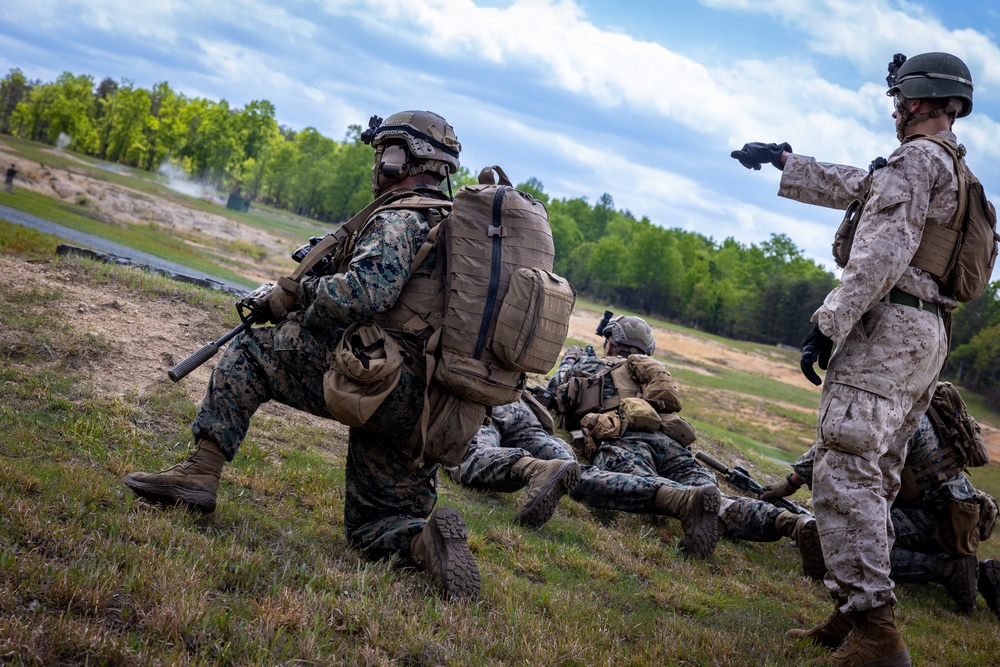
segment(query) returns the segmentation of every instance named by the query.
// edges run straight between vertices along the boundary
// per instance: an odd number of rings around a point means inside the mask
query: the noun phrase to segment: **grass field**
[[[112,383],[129,351],[113,324],[95,330],[63,315],[79,307],[70,287],[91,289],[96,296],[86,303],[156,314],[183,309],[185,319],[214,338],[236,324],[230,298],[128,269],[52,256],[56,239],[0,222],[0,257],[12,260],[12,271],[0,276],[0,502],[0,663],[15,665],[699,665],[797,665],[824,652],[785,639],[784,630],[817,622],[830,612],[830,598],[821,584],[801,577],[798,554],[790,542],[756,543],[722,540],[708,561],[686,561],[676,549],[681,530],[677,520],[595,512],[564,498],[554,518],[539,530],[522,529],[513,522],[520,494],[478,494],[441,477],[439,505],[460,509],[470,525],[470,546],[482,571],[483,593],[475,603],[447,603],[437,598],[428,577],[387,562],[368,562],[347,546],[343,533],[345,429],[270,406],[257,416],[237,458],[225,468],[218,511],[209,516],[153,507],[136,499],[120,481],[128,471],[162,468],[187,456],[199,381],[169,382],[159,368],[135,367],[136,382]],[[729,464],[745,464],[763,482],[779,479],[812,438],[816,394],[747,372],[675,370],[684,389],[685,411],[699,431],[699,446]],[[900,584],[897,618],[916,665],[995,666],[1000,622],[982,603],[971,617],[957,616],[942,586]],[[1000,467],[990,465],[970,473],[977,487],[1000,496]],[[1000,557],[995,539],[981,545],[981,557]],[[28,288],[12,279],[19,275],[46,276]],[[982,418],[998,425],[995,414],[983,410]]]

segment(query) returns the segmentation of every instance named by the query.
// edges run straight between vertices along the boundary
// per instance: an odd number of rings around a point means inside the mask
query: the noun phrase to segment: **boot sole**
[[[983,595],[990,610],[1000,618],[1000,562],[993,560],[985,560],[979,563],[979,574],[978,587],[979,593]]]
[[[814,520],[804,525],[800,533],[797,545],[801,555],[804,576],[814,579],[820,580],[824,579],[827,570],[823,556],[819,534]]]
[[[454,509],[442,508],[434,512],[427,521],[431,525],[434,544],[439,555],[440,571],[433,576],[441,586],[447,599],[477,599],[481,585],[480,573],[467,544],[468,532],[463,517]]]
[[[692,519],[689,527],[685,528],[685,533],[680,542],[680,548],[686,555],[701,559],[706,558],[712,554],[719,538],[719,527],[718,514],[721,501],[721,493],[717,487],[711,486],[701,493],[699,498],[700,506],[696,514]]]
[[[580,471],[579,464],[574,461],[567,460],[553,476],[533,502],[521,508],[515,517],[515,522],[521,525],[529,527],[539,527],[548,521],[554,513],[561,497],[576,488],[580,480]]]
[[[124,478],[123,482],[139,496],[153,503],[166,506],[181,504],[205,514],[214,512],[216,508],[216,496],[208,492],[180,487],[176,485],[149,483],[136,479],[130,474]]]

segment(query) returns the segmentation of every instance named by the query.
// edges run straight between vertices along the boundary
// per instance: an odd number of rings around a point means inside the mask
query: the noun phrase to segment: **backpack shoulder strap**
[[[408,198],[414,195],[410,190],[388,192],[376,198],[334,232],[315,245],[289,276],[278,278],[277,284],[293,294],[297,289],[300,278],[332,252],[363,225],[371,216],[380,211],[389,208],[398,208],[390,205],[394,200]]]
[[[969,171],[964,159],[966,152],[965,147],[948,138],[938,135],[915,135],[912,139],[926,140],[938,145],[945,149],[953,159],[959,186],[958,195],[958,206],[954,217],[949,227],[953,229],[957,229],[964,217],[967,205],[967,196]]]

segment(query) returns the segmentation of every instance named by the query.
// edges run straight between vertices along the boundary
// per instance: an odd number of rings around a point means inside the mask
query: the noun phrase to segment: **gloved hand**
[[[762,163],[769,162],[777,169],[782,170],[784,166],[781,162],[781,156],[783,151],[793,152],[792,147],[786,142],[780,144],[772,143],[753,142],[745,144],[742,149],[731,152],[731,157],[738,160],[743,166],[749,169],[760,170]]]
[[[777,482],[773,483],[765,487],[765,491],[760,494],[760,499],[765,500],[770,500],[783,498],[794,494],[799,488],[790,483],[787,478]]]
[[[272,316],[271,321],[275,323],[282,321],[287,315],[291,311],[295,309],[296,303],[295,295],[287,291],[280,286],[275,285],[268,296],[267,303]]]
[[[801,370],[806,378],[810,380],[813,384],[819,386],[823,381],[814,370],[813,365],[818,362],[820,369],[826,370],[828,365],[833,348],[833,341],[820,331],[819,327],[815,326],[813,330],[806,338],[802,346],[802,351],[800,365]]]

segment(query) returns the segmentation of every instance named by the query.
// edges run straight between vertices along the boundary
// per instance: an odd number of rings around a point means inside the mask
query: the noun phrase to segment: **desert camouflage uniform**
[[[830,361],[819,406],[813,499],[828,572],[826,583],[845,613],[867,610],[895,602],[889,557],[894,535],[888,510],[900,488],[899,477],[905,455],[905,444],[928,405],[947,352],[947,332],[942,317],[932,311],[884,301],[893,288],[949,311],[957,305],[926,272],[909,266],[927,224],[948,225],[957,207],[957,180],[951,156],[938,145],[922,140],[903,144],[890,155],[886,166],[873,172],[846,166],[819,163],[811,158],[790,154],[783,170],[779,195],[807,203],[843,209],[872,189],[857,227],[850,259],[838,284],[811,318],[838,348]],[[951,132],[941,134],[955,140]]]
[[[394,210],[375,214],[358,233],[348,271],[302,281],[296,299],[305,307],[275,327],[255,327],[233,339],[216,365],[193,427],[195,439],[206,438],[217,442],[229,461],[234,457],[248,429],[250,418],[265,401],[274,400],[322,417],[332,418],[324,404],[323,377],[344,328],[355,321],[368,321],[392,307],[410,277],[413,258],[429,232],[429,224],[421,212]],[[438,465],[425,465],[412,471],[409,438],[422,410],[424,392],[423,359],[413,353],[420,348],[420,340],[397,337],[406,354],[399,384],[364,426],[350,428],[346,468],[345,530],[349,543],[375,558],[399,552],[404,561],[408,559],[410,538],[421,530],[436,501],[435,478]],[[428,275],[435,259],[433,253],[412,275]]]

